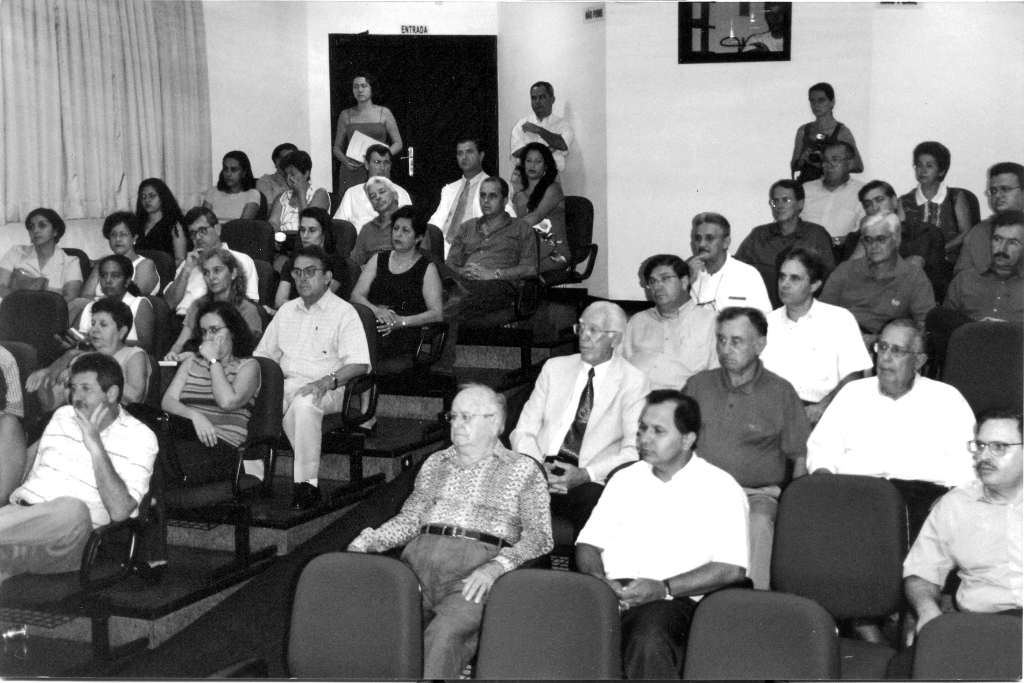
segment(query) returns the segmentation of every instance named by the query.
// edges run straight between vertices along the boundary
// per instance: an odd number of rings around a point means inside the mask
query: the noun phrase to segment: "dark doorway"
[[[347,34],[330,34],[329,41],[331,92],[332,145],[337,133],[337,120],[342,111],[353,104],[351,85],[354,72],[366,71],[376,76],[380,83],[373,95],[374,104],[387,106],[395,116],[405,147],[400,156],[407,157],[410,145],[414,150],[414,172],[410,178],[407,158],[395,159],[390,177],[410,193],[416,206],[428,217],[437,206],[441,186],[460,177],[455,158],[456,139],[468,131],[481,137],[486,148],[484,167],[489,173],[497,172],[499,157],[497,67],[496,36],[430,36]],[[333,166],[333,186],[336,191],[338,162],[335,158]]]

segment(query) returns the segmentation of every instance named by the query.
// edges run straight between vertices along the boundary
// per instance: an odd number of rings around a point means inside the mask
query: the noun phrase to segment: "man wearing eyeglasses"
[[[988,172],[988,186],[986,193],[990,209],[996,214],[1008,211],[1024,211],[1024,165],[1012,162],[1003,162],[993,165]],[[956,273],[969,269],[984,272],[992,263],[992,254],[990,246],[992,237],[992,217],[975,225],[965,237],[955,268]]]
[[[352,223],[358,234],[364,225],[378,216],[378,212],[373,206],[368,196],[365,185],[352,186],[346,190],[335,217]],[[366,152],[364,164],[368,173],[368,178],[381,177],[390,180],[393,155],[387,146],[380,144],[376,144],[369,147]],[[393,182],[393,188],[397,195],[397,201],[398,207],[412,205],[411,198],[406,190]]]
[[[580,354],[548,358],[510,438],[512,448],[541,462],[547,470],[554,514],[569,520],[576,535],[582,529],[601,495],[608,475],[618,466],[638,459],[636,444],[637,425],[650,384],[644,374],[613,351],[621,344],[627,316],[620,307],[609,302],[594,302],[584,312],[577,327]]]
[[[164,298],[168,305],[179,315],[184,316],[192,302],[206,294],[207,290],[201,267],[202,258],[206,253],[225,248],[233,254],[246,275],[246,296],[253,301],[259,301],[258,275],[253,260],[246,254],[232,250],[220,240],[221,227],[213,211],[204,207],[194,207],[184,216],[183,223],[195,247],[176,271],[175,278],[164,290]]]
[[[690,294],[696,301],[696,305],[719,311],[731,306],[748,306],[756,308],[765,313],[770,312],[771,305],[765,285],[756,269],[730,256],[727,252],[731,242],[729,222],[723,215],[712,212],[703,212],[692,218],[691,243],[692,256],[688,262],[690,273]]]
[[[366,337],[359,315],[353,306],[330,291],[332,273],[327,266],[330,259],[320,246],[307,246],[297,250],[291,273],[299,297],[283,305],[269,324],[253,355],[273,359],[280,365],[284,375],[284,411],[283,428],[292,445],[294,454],[292,508],[307,509],[317,506],[321,499],[318,480],[324,414],[340,412],[344,406],[346,384],[351,379],[370,371],[370,360]],[[262,462],[246,461],[246,472],[263,478]]]
[[[955,605],[957,611],[1010,614],[1020,617],[1022,613],[1022,575],[1021,552],[1023,458],[1022,453],[1022,418],[1019,410],[997,409],[984,414],[979,421],[975,439],[959,446],[972,455],[977,478],[952,490],[935,504],[904,563],[904,590],[918,617],[917,630],[941,614],[941,589],[949,572],[955,568],[960,579]]]
[[[907,504],[912,539],[916,536],[932,503],[949,488],[970,481],[973,477],[970,458],[962,446],[973,437],[974,416],[972,409],[955,387],[917,375],[927,358],[922,326],[912,320],[898,319],[886,325],[874,347],[876,376],[850,382],[836,396],[809,437],[807,468],[813,474],[851,474],[884,477],[893,482],[902,493]]]
[[[764,281],[773,308],[778,308],[781,304],[777,288],[778,269],[776,260],[780,254],[789,249],[798,246],[813,250],[820,254],[828,273],[835,267],[830,234],[820,225],[804,220],[801,216],[805,200],[804,185],[794,180],[785,179],[774,182],[769,191],[769,205],[775,222],[755,227],[740,246],[736,253],[735,258],[756,268]]]
[[[846,235],[855,230],[864,212],[857,195],[864,183],[850,177],[851,169],[856,153],[852,145],[844,141],[838,140],[829,144],[823,151],[822,169],[824,174],[822,178],[805,183],[804,190],[806,196],[803,213],[805,220],[822,225],[831,236],[835,247],[841,246]]]

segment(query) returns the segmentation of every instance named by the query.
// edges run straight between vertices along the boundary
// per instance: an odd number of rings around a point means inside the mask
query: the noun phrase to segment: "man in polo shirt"
[[[376,176],[369,179],[363,186],[364,194],[368,199],[377,215],[367,222],[359,232],[356,241],[349,258],[361,267],[376,253],[392,250],[392,217],[401,205],[399,192],[400,188],[384,176]],[[430,247],[429,234],[425,234],[419,248],[429,253]]]
[[[374,207],[368,196],[366,184],[356,185],[347,189],[344,195],[335,217],[352,223],[358,234],[364,225],[378,216],[378,212]],[[390,175],[392,164],[392,153],[386,145],[376,144],[367,149],[364,164],[368,173],[368,178],[382,177],[390,180]],[[392,188],[397,195],[398,208],[412,204],[411,198],[406,190],[393,182]]]
[[[835,266],[830,235],[822,226],[802,220],[801,215],[805,200],[804,185],[794,180],[783,179],[776,182],[770,187],[769,202],[774,222],[755,227],[737,250],[735,258],[756,268],[764,281],[773,309],[781,305],[777,289],[777,257],[789,248],[800,246],[817,251],[824,261],[827,275]]]
[[[532,142],[539,142],[549,147],[554,157],[558,171],[564,171],[567,155],[574,136],[568,121],[552,113],[555,96],[551,83],[541,81],[534,84],[530,89],[531,106],[534,113],[518,121],[512,129],[510,147],[512,162],[518,162],[526,145]]]
[[[717,324],[717,351],[721,368],[700,373],[691,378],[683,390],[700,404],[702,420],[698,450],[703,458],[732,475],[748,496],[750,515],[750,563],[748,574],[758,589],[768,589],[771,553],[778,499],[787,477],[787,461],[792,461],[792,478],[806,474],[804,463],[809,426],[802,402],[789,382],[764,368],[758,357],[765,348],[768,322],[758,309],[733,307],[719,313]]]
[[[988,206],[997,215],[1005,211],[1024,211],[1024,165],[1012,162],[1002,162],[994,165],[988,170],[988,187],[985,193],[988,198]],[[991,263],[991,254],[990,245],[992,234],[991,217],[973,226],[964,239],[955,268],[956,273],[970,269],[984,272]]]
[[[693,452],[702,424],[701,410],[695,401],[675,390],[658,390],[650,393],[638,425],[637,443],[642,461],[616,472],[575,545],[578,570],[604,580],[618,598],[622,615],[622,648],[624,672],[627,679],[680,679],[690,623],[698,602],[705,594],[743,580],[747,564],[747,500],[732,477]]]
[[[257,272],[252,258],[246,254],[232,250],[220,240],[221,227],[214,212],[206,207],[194,207],[183,217],[183,223],[195,247],[186,257],[185,261],[178,267],[174,280],[168,284],[164,292],[164,298],[170,307],[179,315],[184,316],[192,302],[206,294],[207,288],[201,269],[202,257],[205,253],[223,248],[232,253],[246,275],[246,296],[253,301],[259,301],[259,284]]]
[[[835,247],[840,247],[846,235],[856,230],[864,211],[858,199],[858,192],[864,183],[850,177],[851,167],[855,154],[853,146],[846,142],[838,140],[824,148],[822,167],[824,174],[822,178],[808,182],[803,186],[806,196],[803,214],[805,220],[822,225],[831,236]]]
[[[711,307],[698,307],[689,294],[689,273],[686,263],[677,255],[659,254],[645,260],[642,277],[655,306],[635,314],[629,321],[622,342],[622,356],[645,374],[653,389],[680,389],[694,373],[719,366],[715,349],[715,313]]]
[[[863,223],[861,241],[865,246],[866,256],[841,263],[826,281],[820,301],[846,308],[854,315],[862,331],[865,343],[869,346],[874,343],[881,328],[886,322],[898,318],[911,318],[922,323],[927,314],[935,305],[934,291],[930,282],[920,267],[903,259],[898,252],[900,241],[900,220],[893,213],[882,213],[867,218]]]
[[[825,275],[825,264],[820,254],[802,247],[794,247],[781,255],[779,291],[784,305],[768,314],[767,346],[760,357],[765,367],[790,382],[805,405],[805,411],[811,425],[817,422],[839,390],[849,382],[862,377],[864,371],[872,369],[872,361],[862,340],[856,320],[850,312],[840,307],[817,301],[813,295],[821,288]]]
[[[147,427],[119,407],[124,378],[121,368],[112,357],[91,352],[79,357],[74,364],[69,386],[70,405],[59,408],[49,422],[39,443],[35,461],[24,483],[10,495],[10,504],[0,507],[0,582],[19,573],[56,573],[77,570],[81,564],[82,552],[93,528],[135,516],[141,499],[147,492],[158,448],[156,437]]]
[[[320,504],[321,494],[317,484],[321,452],[323,414],[340,412],[344,408],[345,385],[351,379],[369,371],[370,362],[366,336],[359,316],[353,306],[329,291],[332,275],[326,253],[318,245],[298,249],[294,260],[292,274],[299,297],[282,305],[266,330],[253,355],[272,359],[280,365],[284,375],[284,411],[283,428],[292,445],[294,454],[292,507],[299,509],[308,509]],[[246,461],[246,472],[263,477],[262,463]]]
[[[693,255],[688,262],[690,273],[690,294],[696,301],[697,306],[707,306],[719,312],[730,306],[751,306],[767,314],[772,308],[764,283],[756,269],[731,257],[727,252],[731,242],[729,221],[723,216],[712,212],[703,212],[692,218],[691,247]]]

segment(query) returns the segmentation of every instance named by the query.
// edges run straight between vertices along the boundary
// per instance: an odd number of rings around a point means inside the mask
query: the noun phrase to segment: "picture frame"
[[[790,61],[792,2],[679,2],[678,7],[678,64],[732,63],[782,61]]]

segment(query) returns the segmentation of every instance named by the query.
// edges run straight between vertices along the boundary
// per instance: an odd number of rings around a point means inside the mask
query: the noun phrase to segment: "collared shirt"
[[[25,483],[11,494],[10,502],[32,504],[50,501],[63,496],[75,497],[88,505],[94,528],[110,523],[110,515],[103,503],[96,481],[92,457],[84,443],[82,431],[75,421],[75,409],[71,406],[63,406],[54,413],[41,438],[36,459]],[[121,478],[130,496],[138,503],[149,489],[149,483],[158,449],[155,435],[143,424],[121,408],[113,422],[100,432],[100,439],[117,475]],[[137,516],[138,508],[130,516]]]
[[[715,274],[711,274],[705,269],[694,280],[690,288],[690,293],[697,306],[711,306],[713,301],[715,311],[721,311],[728,307],[754,307],[767,314],[772,308],[763,280],[755,268],[727,254],[722,267]]]
[[[533,459],[508,450],[498,443],[492,453],[469,467],[461,467],[456,460],[459,451],[453,446],[431,455],[424,463],[417,477],[414,489],[398,514],[375,530],[365,529],[353,543],[366,550],[377,552],[403,545],[417,536],[421,526],[432,524],[454,526],[500,537],[512,545],[501,549],[495,560],[507,571],[547,552],[553,547],[550,512],[550,498],[544,473]]]
[[[781,484],[785,476],[785,460],[798,460],[805,455],[809,426],[803,405],[792,386],[785,380],[769,371],[759,361],[753,379],[737,387],[733,386],[725,369],[708,370],[691,377],[683,391],[696,400],[700,408],[702,421],[697,446],[703,458],[732,475],[742,487],[758,487]]]
[[[991,225],[991,217],[980,222],[969,231],[962,242],[959,256],[955,266],[955,274],[965,270],[973,269],[982,272],[988,269],[992,263],[992,244],[993,229]]]
[[[961,580],[957,593],[957,604],[961,609],[971,612],[995,612],[1022,607],[1022,509],[1020,496],[1012,503],[991,502],[985,494],[982,482],[974,480],[949,492],[935,504],[904,563],[904,577],[917,576],[939,586],[944,585],[948,572],[955,567]]]
[[[658,479],[649,463],[639,462],[616,473],[609,482],[577,541],[600,549],[606,575],[616,579],[646,578],[664,580],[715,561],[748,568],[748,507],[747,496],[733,478],[694,453],[688,463],[667,482]],[[698,601],[702,596],[689,596]]]
[[[518,266],[527,266],[536,271],[537,263],[537,249],[536,240],[532,228],[520,219],[514,219],[505,212],[498,228],[486,234],[481,227],[482,218],[476,218],[463,222],[456,234],[446,260],[447,265],[452,268],[461,267],[474,263],[488,269],[506,269]]]
[[[378,216],[377,212],[373,207],[366,193],[364,184],[359,184],[351,187],[346,191],[336,214],[334,218],[346,220],[352,223],[358,234],[364,225]],[[398,199],[398,208],[412,204],[411,197],[405,189],[393,183]]]
[[[897,256],[895,267],[881,272],[871,266],[868,258],[860,258],[840,263],[825,284],[820,299],[824,302],[845,308],[853,314],[861,328],[873,334],[878,333],[885,324],[896,318],[912,318],[916,321],[923,322],[928,312],[935,307],[934,291],[923,269]]]
[[[946,198],[948,190],[944,183],[940,183],[937,191],[934,197],[930,200],[925,197],[919,184],[913,193],[915,203],[919,206],[926,206],[931,202],[937,206],[942,204]],[[925,214],[924,219],[933,224],[937,224],[937,219],[928,220],[934,218]]]
[[[823,226],[833,238],[842,237],[858,229],[859,221],[866,214],[858,198],[858,193],[865,183],[851,178],[833,190],[826,189],[821,178],[804,184],[805,200],[802,216],[806,220]]]
[[[533,133],[526,133],[523,129],[523,124],[528,122],[539,126],[552,133],[560,135],[567,146],[565,151],[551,149],[559,172],[564,170],[566,158],[574,138],[573,132],[567,120],[552,114],[544,119],[539,119],[536,114],[532,114],[519,120],[512,129],[511,136],[510,149],[512,154],[532,142],[537,142],[548,145],[541,135]]]
[[[392,229],[390,220],[382,216],[375,216],[362,227],[357,236],[355,244],[349,256],[354,261],[361,266],[365,265],[373,255],[385,251],[391,251],[393,247],[392,240]],[[419,250],[429,254],[431,247],[429,234],[424,234],[420,244]]]
[[[58,245],[44,267],[40,268],[38,254],[33,245],[19,245],[11,248],[0,260],[0,269],[5,269],[13,272],[18,269],[24,270],[27,275],[36,278],[48,278],[47,290],[60,293],[65,283],[75,281],[82,282],[82,273],[78,258],[68,254]]]
[[[450,230],[459,228],[457,226],[449,226],[450,214],[462,191],[464,184],[468,182],[470,186],[470,192],[462,222],[482,216],[482,211],[479,198],[480,182],[488,176],[482,171],[470,179],[462,178],[446,185],[442,189],[438,207],[428,223],[439,228],[446,237],[444,245],[446,258],[451,248],[451,242],[448,238]],[[504,211],[514,218],[516,214],[510,197]]]
[[[176,314],[184,316],[192,302],[206,294],[208,290],[203,276],[201,267],[197,265],[190,274],[186,286],[186,290],[176,309]],[[246,297],[254,301],[259,301],[259,285],[258,276],[253,259],[246,254],[232,250],[228,247],[227,243],[222,242],[220,248],[227,249],[235,257],[246,276]],[[175,274],[175,281],[185,266],[184,262],[178,266]],[[167,285],[165,291],[171,287],[174,281]]]
[[[1024,322],[1024,279],[1020,271],[1009,277],[1001,277],[990,267],[983,272],[975,270],[965,270],[956,275],[949,287],[943,307],[960,312],[975,320],[990,318],[1015,322]]]
[[[775,222],[755,227],[742,243],[736,253],[735,258],[756,268],[761,275],[773,306],[777,307],[781,304],[777,292],[778,271],[776,267],[776,258],[785,250],[797,246],[813,250],[822,258],[826,267],[826,276],[835,266],[831,236],[822,226],[800,219],[794,231],[788,235],[784,233],[780,224]]]
[[[812,300],[811,308],[795,322],[789,317],[785,305],[767,314],[768,326],[767,345],[760,358],[765,367],[790,382],[802,400],[817,403],[838,386],[839,382],[851,373],[871,369],[872,361],[863,342],[856,320],[850,312],[840,307]]]
[[[358,313],[352,305],[328,291],[308,309],[301,298],[290,301],[281,307],[268,326],[253,355],[271,358],[280,365],[286,379],[298,377],[311,381],[317,380],[345,365],[370,364],[370,360],[365,333]]]
[[[974,437],[975,415],[962,395],[952,386],[917,375],[910,391],[896,400],[880,393],[878,377],[873,377],[851,382],[842,389],[828,407],[808,439],[808,472],[823,468],[838,474],[851,474],[924,481],[944,486],[956,486],[974,479],[972,458],[965,444]]]
[[[609,361],[593,366],[581,360],[578,364],[579,369],[576,378],[571,396],[564,408],[563,412],[551,433],[552,437],[545,447],[544,454],[554,454],[558,453],[566,435],[575,419],[579,406],[580,399],[588,382],[590,369],[594,369],[594,381],[593,385],[595,398],[600,395],[604,387],[609,365]],[[580,466],[585,468],[587,463],[580,461]],[[591,472],[591,479],[596,480]]]
[[[0,366],[7,386],[5,411],[20,418],[24,418],[24,407],[19,369],[15,358],[6,348],[0,346]]]
[[[623,357],[647,376],[652,389],[680,389],[690,377],[698,372],[719,366],[716,350],[716,312],[707,306],[699,307],[693,299],[688,299],[672,317],[664,317],[654,307],[635,314],[629,321],[621,345]]]

